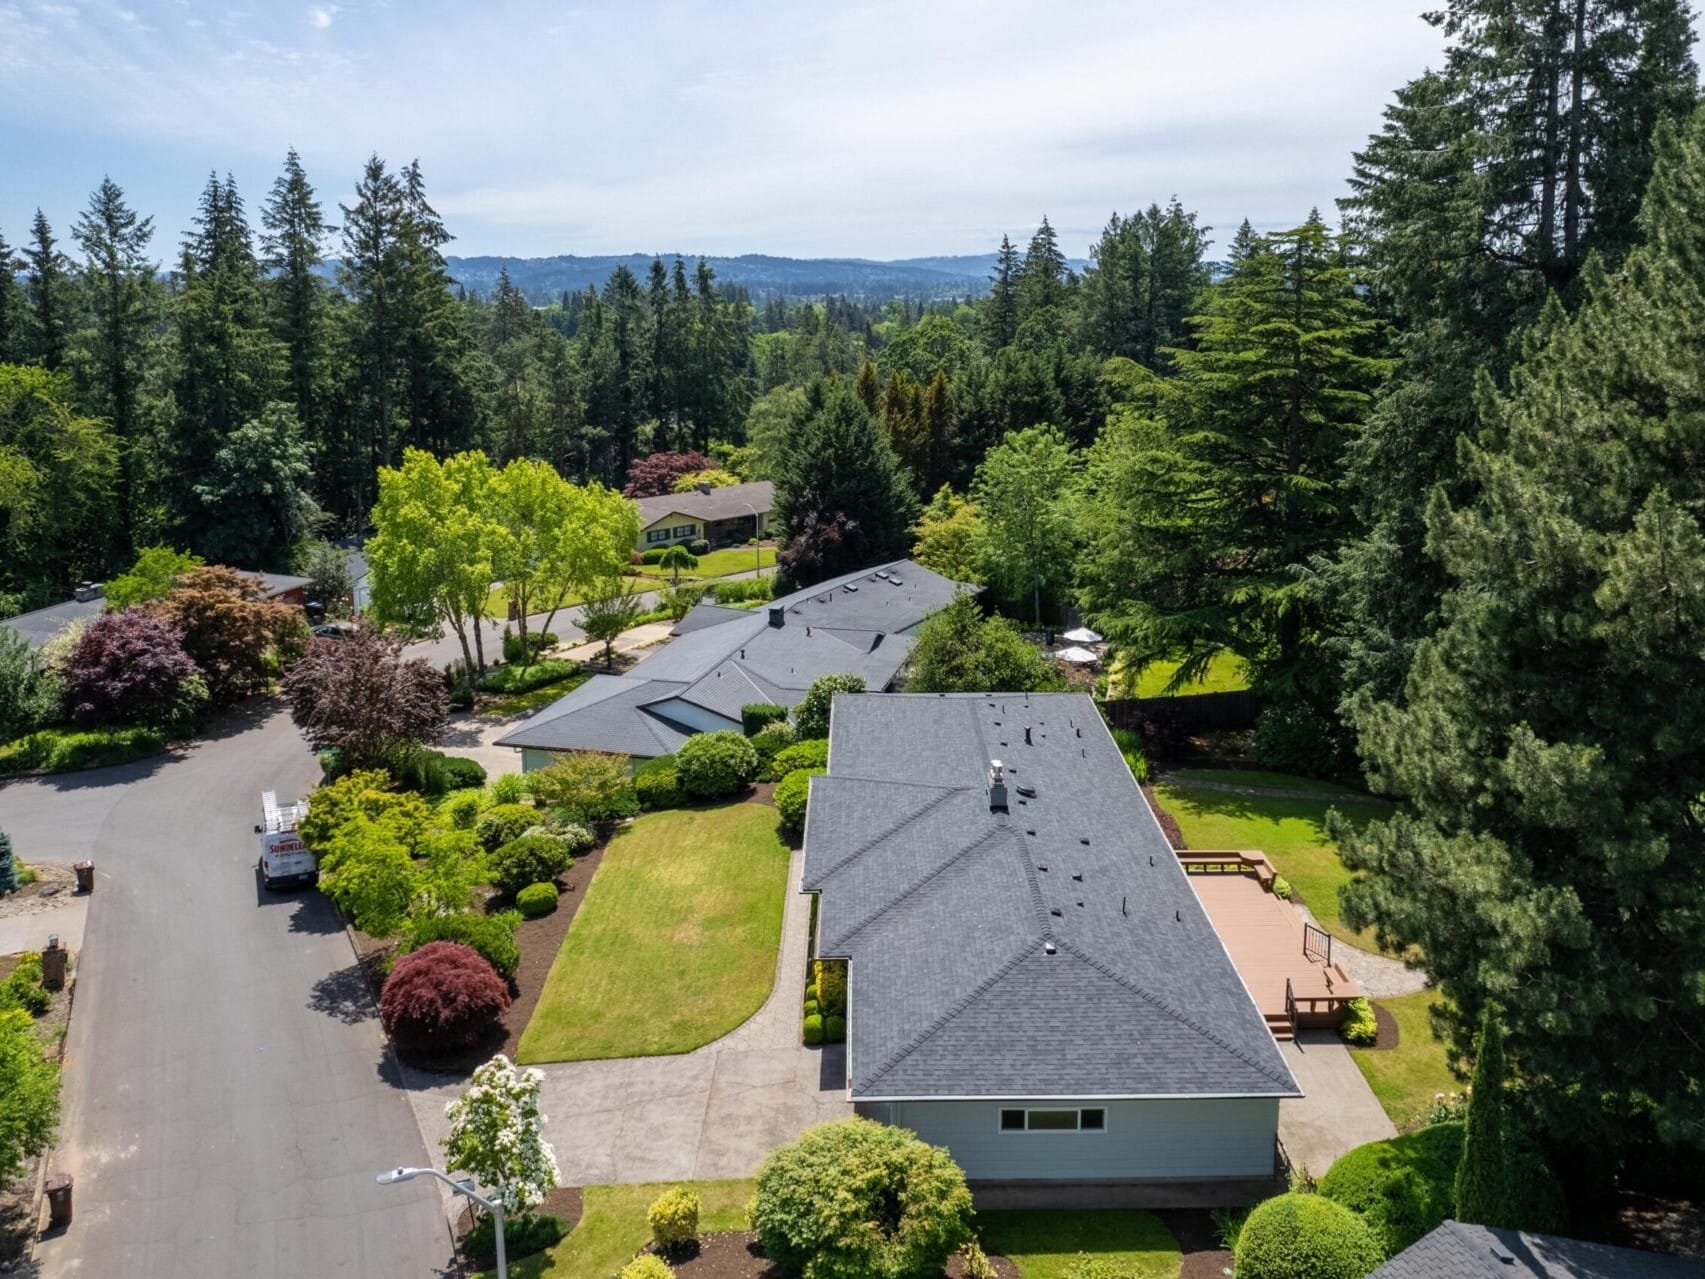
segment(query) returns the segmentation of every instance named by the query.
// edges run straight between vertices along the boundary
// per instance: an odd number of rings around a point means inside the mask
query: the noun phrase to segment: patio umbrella
[[[1081,627],[1063,633],[1062,638],[1075,645],[1100,644],[1104,638],[1097,632],[1086,627]]]
[[[1093,664],[1099,660],[1098,655],[1085,648],[1074,645],[1057,651],[1053,656],[1058,660],[1074,664]]]

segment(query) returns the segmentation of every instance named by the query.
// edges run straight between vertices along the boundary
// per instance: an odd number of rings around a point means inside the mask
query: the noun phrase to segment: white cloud
[[[323,30],[329,28],[332,24],[337,12],[337,6],[311,6],[308,12],[310,25],[317,30]]]

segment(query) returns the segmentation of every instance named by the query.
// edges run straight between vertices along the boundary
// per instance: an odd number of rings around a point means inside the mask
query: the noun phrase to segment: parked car
[[[353,623],[345,621],[331,621],[319,623],[311,627],[311,635],[317,639],[340,640],[349,638],[355,634],[356,628]]]
[[[309,807],[306,800],[280,805],[275,792],[268,791],[262,795],[263,819],[254,829],[261,837],[261,849],[258,867],[264,887],[270,891],[285,886],[311,886],[317,883],[317,860],[303,842],[296,828]]]

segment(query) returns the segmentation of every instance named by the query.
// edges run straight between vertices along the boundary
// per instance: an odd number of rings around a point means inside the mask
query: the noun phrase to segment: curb
[[[43,1231],[42,1217],[48,1168],[59,1151],[56,1131],[55,1144],[44,1152],[39,1161],[31,1201],[30,1219],[32,1223],[24,1260],[33,1267],[39,1259],[38,1251]],[[67,1001],[66,1028],[58,1046],[57,1062],[62,1074],[66,1043],[69,1037],[71,1021],[75,1006],[75,992],[77,985],[76,967],[71,967],[71,975],[66,987]],[[82,952],[80,947],[73,955],[79,963]]]

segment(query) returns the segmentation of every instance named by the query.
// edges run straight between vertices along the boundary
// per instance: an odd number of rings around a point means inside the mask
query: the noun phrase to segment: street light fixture
[[[435,1168],[399,1167],[378,1174],[376,1180],[379,1185],[392,1185],[407,1182],[422,1176],[432,1177],[449,1186],[455,1193],[484,1207],[493,1214],[497,1279],[507,1279],[505,1228],[504,1213],[501,1201],[487,1198],[476,1192],[473,1178],[456,1179]]]
[[[758,577],[762,577],[762,539],[761,518],[755,507],[751,503],[742,502],[743,506],[753,515],[754,521],[755,572]]]

